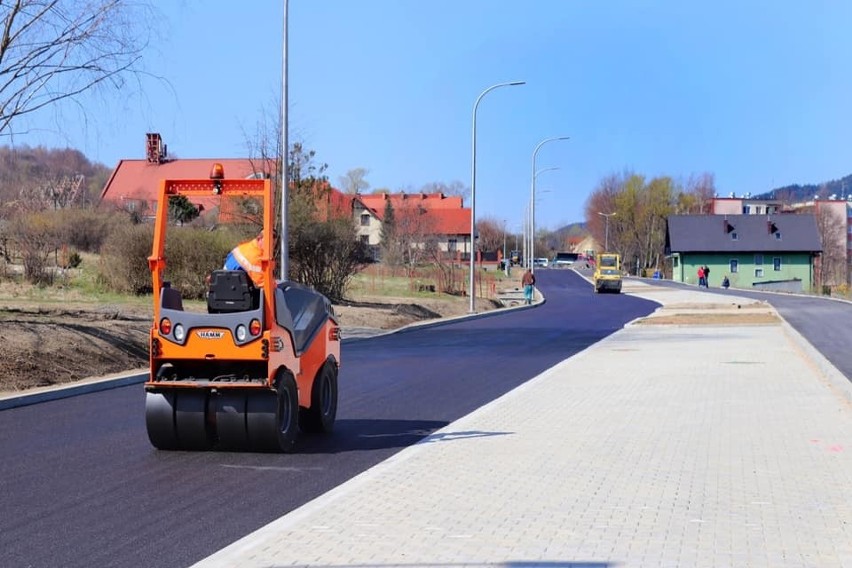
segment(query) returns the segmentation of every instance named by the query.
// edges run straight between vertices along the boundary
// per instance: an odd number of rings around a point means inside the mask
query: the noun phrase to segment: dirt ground
[[[746,304],[728,303],[703,303],[699,304],[681,303],[668,304],[657,310],[648,317],[639,320],[635,323],[641,325],[702,325],[723,326],[746,325],[763,325],[780,324],[781,320],[774,308],[765,302],[754,301]]]
[[[41,302],[14,295],[0,287],[0,394],[76,381],[91,377],[98,377],[146,367],[148,363],[148,333],[153,319],[150,305],[120,305],[93,307],[91,303],[72,298],[53,298],[48,302]],[[396,329],[415,322],[438,318],[446,318],[468,313],[469,298],[448,296],[443,298],[425,298],[414,301],[410,298],[361,297],[347,305],[334,305],[345,338],[348,330],[371,331]],[[478,299],[477,311],[494,309],[498,304]]]

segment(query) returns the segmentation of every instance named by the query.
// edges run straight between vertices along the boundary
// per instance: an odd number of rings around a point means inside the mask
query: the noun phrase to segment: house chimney
[[[149,163],[156,163],[158,164],[163,162],[165,157],[165,147],[162,143],[162,139],[159,133],[147,133],[146,136],[147,140],[146,149],[146,158]]]

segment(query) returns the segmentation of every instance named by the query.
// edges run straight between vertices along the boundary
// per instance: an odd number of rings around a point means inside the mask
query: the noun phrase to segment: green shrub
[[[98,252],[109,235],[116,229],[129,221],[129,216],[123,212],[107,211],[95,209],[87,209],[74,208],[60,210],[53,212],[61,226],[60,237],[64,244],[79,251],[88,252]]]
[[[207,289],[206,276],[214,270],[221,268],[225,257],[237,242],[237,238],[227,231],[211,231],[185,227],[170,227],[165,249],[166,267],[164,279],[171,282],[171,286],[179,290],[184,298],[204,298]]]
[[[206,276],[214,270],[220,268],[226,255],[235,245],[238,239],[228,230],[212,231],[190,227],[179,227],[169,226],[167,233],[164,255],[167,262],[163,277],[172,287],[179,290],[184,298],[203,299],[207,288]],[[139,225],[127,224],[112,233],[106,240],[102,249],[99,270],[99,280],[108,289],[115,292],[139,294],[150,293],[152,289],[152,280],[147,258],[152,254],[153,236],[153,227],[147,224]]]
[[[151,292],[151,278],[147,260],[152,251],[153,229],[152,225],[137,225],[128,223],[118,227],[107,236],[101,247],[101,253],[98,271],[98,282],[110,291],[121,293],[140,294]]]
[[[13,219],[6,229],[10,241],[20,259],[24,272],[24,276],[28,282],[41,285],[53,283],[54,274],[48,267],[51,254],[57,250],[61,241],[61,224],[57,215],[50,211],[21,214]]]

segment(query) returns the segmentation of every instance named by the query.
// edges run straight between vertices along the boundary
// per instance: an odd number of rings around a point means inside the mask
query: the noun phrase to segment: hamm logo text
[[[199,338],[204,339],[220,339],[225,336],[225,331],[214,331],[204,330],[202,331],[197,331],[196,334]]]

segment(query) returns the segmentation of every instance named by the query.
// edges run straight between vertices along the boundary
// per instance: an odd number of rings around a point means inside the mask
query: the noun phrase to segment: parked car
[[[554,258],[552,264],[554,268],[566,268],[571,266],[578,260],[580,255],[578,253],[562,252],[558,252]]]
[[[547,258],[535,258],[534,261],[534,266],[546,268],[549,264],[549,262]]]

